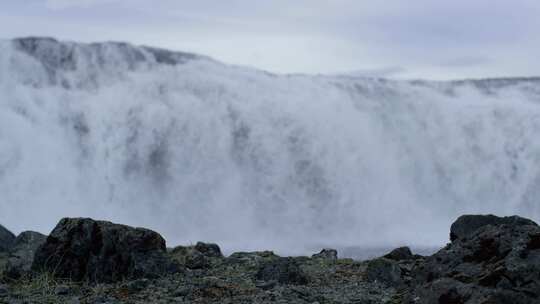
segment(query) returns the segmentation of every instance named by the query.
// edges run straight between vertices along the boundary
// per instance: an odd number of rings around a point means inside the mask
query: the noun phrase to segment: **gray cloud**
[[[523,76],[539,74],[540,66],[536,57],[540,50],[540,17],[540,0],[477,0],[473,1],[393,0],[382,1],[334,0],[279,0],[265,1],[232,0],[228,1],[206,0],[192,1],[174,0],[145,1],[141,0],[7,0],[0,3],[0,37],[8,38],[27,35],[45,35],[80,41],[125,40],[138,44],[145,44],[201,53],[229,63],[253,66],[275,72],[292,73],[340,73],[344,71],[374,71],[403,66],[403,72],[387,74],[391,77],[436,79],[493,76]]]

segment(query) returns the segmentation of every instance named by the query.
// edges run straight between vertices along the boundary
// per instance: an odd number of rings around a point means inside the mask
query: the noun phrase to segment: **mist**
[[[61,217],[91,217],[154,229],[164,235],[169,246],[204,241],[218,242],[225,251],[271,249],[287,254],[304,254],[319,246],[439,246],[448,240],[448,226],[459,214],[472,213],[518,214],[540,221],[540,140],[540,79],[499,79],[438,82],[394,80],[348,76],[318,76],[274,74],[251,68],[226,65],[207,57],[117,43],[83,44],[45,39],[25,39],[0,41],[0,223],[13,231],[32,230],[48,233]]]

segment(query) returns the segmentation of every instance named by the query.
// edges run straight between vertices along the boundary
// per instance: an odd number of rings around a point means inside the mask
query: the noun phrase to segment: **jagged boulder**
[[[113,282],[129,278],[156,277],[175,270],[174,265],[167,259],[165,241],[158,233],[147,229],[126,226],[104,221],[97,221],[87,218],[63,218],[47,238],[45,243],[37,250],[32,267],[33,271],[48,271],[61,278],[69,278],[75,281],[86,280],[90,282]]]
[[[11,247],[15,239],[15,235],[11,232],[1,225],[0,226],[0,252],[7,252]]]
[[[336,261],[338,258],[338,254],[337,250],[333,249],[325,248],[326,249],[322,249],[319,253],[312,255],[312,258],[317,259],[321,259],[331,261]]]
[[[219,258],[223,257],[223,255],[218,245],[213,243],[209,243],[197,242],[197,243],[194,248],[196,250],[203,254],[204,256],[211,257]]]
[[[414,281],[412,293],[408,297],[409,303],[461,303],[465,304],[480,303],[518,304],[533,303],[540,303],[540,227],[531,221],[516,217],[497,219],[490,224],[483,225],[464,237],[459,237],[435,254],[429,257],[419,266],[413,270]],[[464,222],[461,217],[457,222]],[[458,230],[462,232],[467,230]]]
[[[409,247],[404,246],[406,247],[400,247],[393,250],[389,253],[383,256],[385,258],[396,261],[409,260],[413,259],[416,257],[412,252]]]
[[[12,247],[9,252],[9,256],[5,268],[4,275],[11,279],[18,279],[23,276],[30,273],[35,253],[40,246],[45,243],[47,237],[41,233],[30,231],[25,231],[18,235],[14,242]]]
[[[523,225],[537,225],[534,221],[524,218],[517,216],[500,217],[493,215],[463,215],[458,218],[451,226],[450,231],[450,240],[453,241],[457,239],[464,238],[472,234],[480,228],[490,224],[495,226],[502,225],[518,226]]]

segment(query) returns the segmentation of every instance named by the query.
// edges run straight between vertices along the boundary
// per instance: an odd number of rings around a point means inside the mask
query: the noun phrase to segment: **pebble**
[[[8,290],[6,286],[4,285],[0,285],[0,297],[7,296],[8,292]]]
[[[65,295],[69,294],[70,290],[70,288],[68,286],[64,285],[60,285],[56,287],[54,292],[55,292],[56,295]]]
[[[264,282],[266,281],[261,281],[257,283],[256,284],[255,286],[260,289],[265,290],[269,290],[273,288],[277,285],[278,282],[274,280],[270,280],[272,281]]]

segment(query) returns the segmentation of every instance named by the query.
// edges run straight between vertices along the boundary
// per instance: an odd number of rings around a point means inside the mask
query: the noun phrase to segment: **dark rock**
[[[366,270],[366,277],[367,281],[372,282],[379,282],[389,286],[395,287],[403,284],[402,276],[402,272],[399,266],[395,261],[384,258],[378,258],[368,262]]]
[[[458,218],[451,226],[450,233],[450,240],[453,241],[457,239],[466,237],[472,234],[477,230],[482,227],[488,225],[507,225],[514,226],[525,225],[529,225],[538,226],[535,222],[528,219],[517,216],[501,217],[496,216],[492,215],[463,215]]]
[[[397,261],[408,260],[414,259],[415,257],[412,253],[409,247],[400,247],[393,250],[389,253],[385,255],[384,254],[384,258]]]
[[[297,262],[292,258],[277,258],[277,259],[269,261],[263,264],[259,269],[256,275],[257,280],[270,281],[276,281],[281,284],[291,284],[302,285],[308,283],[308,279],[306,275]]]
[[[489,223],[480,227],[471,233],[472,228],[459,229],[453,242],[435,254],[429,257],[421,264],[413,270],[414,297],[419,299],[416,303],[523,303],[540,303],[540,249],[535,246],[537,237],[540,236],[540,227],[528,220],[516,217],[503,218],[503,224],[493,224],[493,218],[489,216]]]
[[[30,273],[34,258],[35,253],[40,246],[45,243],[47,237],[41,233],[30,231],[25,231],[17,236],[9,253],[9,257],[5,269],[4,275],[11,279],[18,279]]]
[[[217,244],[212,243],[208,243],[198,242],[195,246],[194,248],[205,256],[208,257],[219,257],[217,258],[223,257],[220,248]]]
[[[11,247],[15,239],[15,235],[1,225],[0,226],[0,252],[7,252]]]
[[[128,278],[156,277],[173,270],[173,267],[165,255],[166,251],[165,240],[157,233],[147,229],[137,228],[84,218],[63,218],[47,238],[46,242],[37,250],[32,267],[33,271],[48,271],[61,278],[69,278],[75,281],[86,280],[90,282],[113,282]]]
[[[178,246],[170,250],[169,256],[179,264],[191,269],[200,269],[209,267],[211,263],[211,259],[220,258],[224,258],[219,247],[217,244],[209,243],[198,242],[195,246]]]
[[[312,258],[316,258],[321,259],[335,261],[338,259],[338,252],[336,251],[338,250],[325,248],[326,249],[322,249],[320,253],[312,255]]]
[[[458,281],[455,281],[451,279],[446,278],[435,281],[431,284],[429,289],[423,289],[419,291],[417,301],[415,302],[424,303],[455,304],[464,304],[471,299],[472,293],[472,288]]]
[[[4,296],[8,295],[8,289],[6,285],[0,284],[0,297],[4,297]]]
[[[255,286],[260,289],[265,290],[269,290],[273,288],[277,285],[278,282],[273,280],[271,281],[264,281],[256,283]]]

